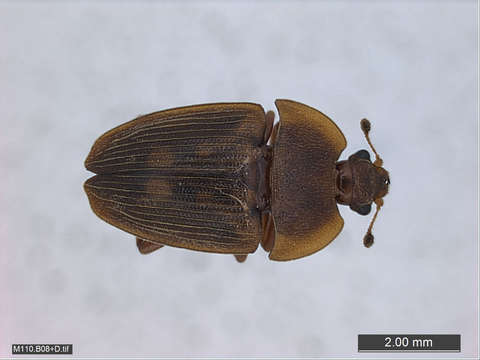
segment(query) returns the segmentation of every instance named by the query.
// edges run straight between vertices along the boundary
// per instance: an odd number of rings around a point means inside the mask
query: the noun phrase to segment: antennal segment
[[[363,239],[364,246],[368,248],[372,246],[374,242],[374,237],[372,234],[372,229],[378,213],[380,209],[383,205],[383,198],[379,198],[375,200],[376,207],[376,211],[373,217],[366,234]]]
[[[376,159],[374,163],[375,166],[380,167],[383,165],[383,160],[382,160],[372,144],[370,139],[369,136],[369,132],[371,129],[371,123],[365,118],[360,121],[361,128],[369,145],[376,156]]]

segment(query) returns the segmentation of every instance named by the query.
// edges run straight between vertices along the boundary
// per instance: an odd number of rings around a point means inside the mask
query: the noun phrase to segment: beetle
[[[103,220],[135,236],[139,253],[148,254],[166,245],[200,251],[234,255],[240,263],[261,244],[271,260],[282,261],[297,259],[313,254],[328,245],[342,230],[344,223],[336,204],[347,205],[354,211],[362,215],[370,214],[372,202],[376,204],[376,210],[364,239],[364,245],[369,248],[373,243],[372,227],[390,185],[390,177],[369,138],[370,122],[365,119],[361,120],[361,128],[376,158],[372,164],[368,150],[359,150],[343,161],[338,160],[347,143],[343,133],[331,119],[316,109],[295,101],[279,99],[275,101],[280,120],[274,125],[274,111],[265,112],[261,105],[252,103],[218,103],[188,106],[161,111],[142,116],[108,131],[97,139],[85,161],[85,167],[96,174],[85,182],[84,187],[93,212]]]

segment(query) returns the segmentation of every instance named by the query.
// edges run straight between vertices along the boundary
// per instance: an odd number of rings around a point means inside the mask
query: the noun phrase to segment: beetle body
[[[373,165],[364,153],[352,155],[347,161],[337,161],[347,142],[339,128],[324,114],[308,106],[289,100],[277,100],[276,105],[281,119],[273,129],[273,112],[265,113],[261,105],[249,103],[222,103],[190,106],[157,112],[137,118],[105,133],[94,144],[85,162],[86,168],[97,174],[83,184],[93,211],[105,221],[137,237],[137,245],[141,253],[149,253],[165,245],[201,251],[236,255],[237,261],[244,261],[247,254],[255,252],[259,244],[270,253],[270,259],[279,261],[296,259],[312,254],[329,244],[341,231],[343,224],[336,202],[348,205],[358,213],[368,213],[365,207],[388,192],[388,173],[381,166]]]

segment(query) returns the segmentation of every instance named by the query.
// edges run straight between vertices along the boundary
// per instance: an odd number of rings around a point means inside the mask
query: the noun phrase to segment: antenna
[[[383,165],[383,160],[382,160],[372,144],[369,137],[369,132],[371,129],[371,123],[365,118],[360,121],[361,128],[369,145],[376,156],[376,159],[374,163],[375,166],[380,167]],[[373,240],[372,238],[372,242],[373,244]]]
[[[383,204],[383,198],[379,198],[375,200],[376,207],[376,211],[373,217],[366,234],[363,239],[364,246],[368,248],[372,246],[374,242],[374,237],[372,234],[372,228],[375,221],[378,213],[380,209]]]

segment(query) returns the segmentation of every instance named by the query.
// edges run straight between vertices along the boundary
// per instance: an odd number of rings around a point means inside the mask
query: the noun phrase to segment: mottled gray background
[[[0,355],[9,357],[12,343],[73,343],[75,356],[301,356],[328,357],[373,356],[357,353],[357,333],[461,333],[463,353],[437,355],[453,357],[478,357],[478,239],[477,6],[475,1],[375,2],[189,2],[180,3],[127,2],[75,3],[0,3],[0,212]],[[261,249],[242,266],[231,257],[166,248],[149,256],[139,256],[131,236],[104,223],[91,212],[81,184],[90,176],[82,164],[97,135],[138,115],[162,109],[191,104],[224,101],[253,101],[271,109],[276,98],[292,98],[322,110],[337,122],[350,142],[343,157],[366,146],[358,122],[364,116],[373,122],[372,138],[391,174],[392,186],[375,228],[376,244],[367,251],[361,241],[371,217],[361,217],[342,207],[345,227],[339,238],[319,254],[288,263],[269,262]]]

